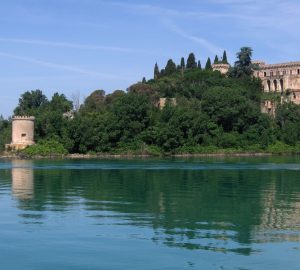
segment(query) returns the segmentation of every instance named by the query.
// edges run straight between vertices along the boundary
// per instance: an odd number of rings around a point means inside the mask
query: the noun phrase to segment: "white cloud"
[[[143,50],[128,48],[117,47],[111,46],[102,46],[98,45],[82,44],[73,43],[65,42],[47,41],[41,40],[27,39],[5,38],[0,38],[0,42],[16,43],[23,44],[28,44],[44,46],[49,46],[60,47],[78,49],[89,50],[93,50],[110,51],[124,53],[151,53],[148,51]]]
[[[75,66],[60,64],[50,62],[36,59],[34,58],[24,57],[12,54],[4,53],[5,52],[0,52],[0,56],[18,60],[30,63],[35,64],[49,68],[68,71],[75,73],[86,75],[90,76],[104,79],[123,80],[128,81],[128,78],[123,78],[117,75],[108,74],[100,72],[96,72],[80,68]]]
[[[182,29],[177,26],[169,20],[163,20],[164,23],[167,28],[173,32],[184,38],[192,41],[198,44],[203,47],[210,52],[214,54],[219,55],[222,51],[223,53],[223,48],[220,47],[216,45],[204,38],[193,35],[188,33]]]

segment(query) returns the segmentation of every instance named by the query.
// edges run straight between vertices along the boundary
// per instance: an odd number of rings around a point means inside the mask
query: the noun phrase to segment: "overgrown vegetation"
[[[88,96],[78,110],[73,110],[72,102],[63,95],[56,93],[50,100],[39,90],[25,92],[20,98],[18,105],[14,111],[15,115],[32,115],[36,117],[35,133],[38,144],[25,150],[28,155],[45,155],[71,153],[93,153],[170,154],[180,153],[255,152],[272,152],[276,153],[291,152],[298,152],[300,139],[300,106],[290,103],[286,98],[284,103],[278,106],[276,116],[272,117],[261,113],[260,108],[261,101],[270,98],[262,93],[261,81],[252,77],[251,72],[253,68],[251,61],[252,49],[245,47],[237,54],[238,59],[228,75],[223,75],[217,71],[212,71],[210,58],[206,64],[206,68],[202,69],[201,64],[191,52],[186,63],[183,57],[177,66],[171,58],[167,63],[166,67],[161,70],[155,63],[154,74],[154,79],[143,81],[130,86],[126,92],[119,90],[105,96],[104,90],[96,90]],[[0,147],[9,142],[10,138],[10,120],[0,119]],[[176,106],[168,102],[161,111],[157,105],[160,97],[176,98]],[[226,51],[222,58],[216,57],[214,63],[227,63]],[[275,94],[271,99],[279,104],[280,98]]]

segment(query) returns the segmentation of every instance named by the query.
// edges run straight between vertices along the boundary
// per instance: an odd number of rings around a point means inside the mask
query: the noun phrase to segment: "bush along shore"
[[[64,94],[56,93],[49,99],[39,90],[26,91],[21,96],[13,114],[35,116],[35,136],[36,144],[14,154],[25,157],[49,156],[90,157],[115,156],[210,155],[296,154],[300,153],[300,106],[276,97],[276,115],[261,114],[261,101],[274,97],[263,92],[260,80],[253,77],[252,73],[255,68],[251,61],[252,52],[251,48],[244,47],[237,54],[237,60],[226,76],[212,69],[210,58],[203,69],[192,52],[186,60],[182,58],[177,66],[171,58],[162,70],[156,63],[154,69],[154,78],[149,80],[143,78],[141,82],[131,85],[126,91],[118,90],[106,95],[103,90],[93,91],[81,104],[80,97],[75,95],[70,101]],[[11,142],[11,119],[0,118],[0,151],[4,151],[4,144]],[[227,63],[226,51],[220,62],[216,56],[217,63]],[[160,98],[165,98],[164,104],[160,104]]]

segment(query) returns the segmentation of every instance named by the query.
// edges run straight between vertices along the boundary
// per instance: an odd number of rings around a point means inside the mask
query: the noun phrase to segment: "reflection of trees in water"
[[[289,171],[259,171],[251,170],[231,171],[217,170],[213,171],[173,170],[43,170],[34,170],[34,197],[29,200],[20,200],[20,207],[32,211],[56,210],[64,211],[77,206],[79,202],[84,205],[91,218],[97,219],[97,223],[101,224],[103,218],[109,218],[117,223],[151,227],[154,233],[152,240],[173,247],[210,250],[222,252],[235,252],[247,255],[253,251],[249,245],[253,242],[265,241],[260,232],[265,232],[271,239],[271,231],[285,228],[290,230],[299,229],[294,221],[298,220],[293,214],[295,210],[299,212],[300,205],[295,204],[295,197],[299,202],[300,186],[296,180],[297,172]],[[290,240],[290,235],[281,233],[277,235],[276,241]],[[290,220],[289,225],[285,227],[283,221]],[[272,218],[268,219],[269,213],[274,213]]]

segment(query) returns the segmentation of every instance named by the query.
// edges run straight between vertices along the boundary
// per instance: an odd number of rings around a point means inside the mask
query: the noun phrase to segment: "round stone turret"
[[[34,144],[34,124],[35,118],[31,116],[16,116],[12,118],[12,140],[11,144],[6,146],[7,149],[14,150],[20,150],[26,148],[26,147]]]

